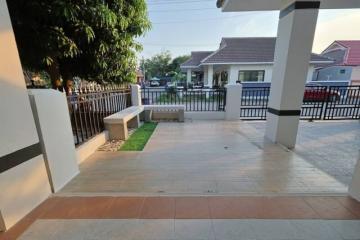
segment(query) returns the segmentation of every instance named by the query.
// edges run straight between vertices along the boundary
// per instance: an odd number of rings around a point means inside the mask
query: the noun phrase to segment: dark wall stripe
[[[284,9],[280,11],[280,18],[282,18],[284,17],[293,11],[297,9],[319,9],[320,7],[320,1],[298,1],[293,3]]]
[[[278,116],[300,116],[301,112],[301,110],[279,110],[271,108],[268,108],[268,112]]]
[[[0,157],[0,173],[4,172],[8,170],[21,164],[22,163],[27,161],[41,154],[42,154],[40,143],[37,143],[16,151],[7,155]]]

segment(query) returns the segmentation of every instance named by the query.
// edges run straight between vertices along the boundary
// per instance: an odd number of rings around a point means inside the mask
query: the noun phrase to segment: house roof
[[[276,38],[272,37],[258,37],[256,38],[223,38],[220,45],[219,49],[213,52],[209,51],[205,52],[192,52],[190,59],[181,65],[182,68],[195,68],[201,65],[218,64],[252,64],[266,63],[270,64],[274,62],[274,57]],[[311,62],[319,62],[330,63],[334,61],[329,58],[315,54],[311,54]]]
[[[183,68],[190,67],[198,67],[203,59],[210,55],[214,51],[193,51],[195,52],[191,52],[191,58],[189,59],[185,62],[181,64],[182,69]]]
[[[343,40],[339,41],[335,41],[335,43],[337,43],[341,45],[347,49],[347,52],[344,57],[343,61],[343,65],[360,65],[360,40]]]
[[[202,61],[202,64],[214,64],[237,63],[273,63],[275,50],[276,38],[270,37],[266,38],[223,38],[220,49],[212,54],[208,57]],[[311,54],[311,62],[331,62],[332,60],[328,58],[315,54]]]

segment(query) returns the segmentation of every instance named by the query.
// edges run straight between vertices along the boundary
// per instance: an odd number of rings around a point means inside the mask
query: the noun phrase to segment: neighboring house
[[[263,37],[259,38],[223,38],[217,51],[196,52],[192,52],[189,60],[181,64],[181,69],[187,72],[187,82],[192,82],[195,84],[203,84],[208,87],[219,86],[223,86],[227,83],[235,84],[238,80],[244,83],[269,83],[271,82],[275,48],[276,38],[268,38]],[[319,55],[312,54],[309,66],[307,81],[311,81],[315,65],[318,64],[329,64],[334,62],[330,59]]]
[[[334,63],[330,64],[322,65],[317,66],[315,73],[314,71],[313,81],[347,81],[353,85],[360,85],[360,40],[348,40],[346,41],[335,41],[327,48],[321,53],[321,56],[330,58],[334,60]]]

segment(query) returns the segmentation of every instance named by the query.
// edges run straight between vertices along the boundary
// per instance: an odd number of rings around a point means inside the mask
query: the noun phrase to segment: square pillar
[[[208,65],[207,70],[207,76],[206,83],[205,85],[210,88],[214,87],[213,86],[213,65]]]
[[[132,84],[131,87],[131,100],[132,106],[140,106],[142,105],[141,98],[141,88],[140,86],[136,84]]]
[[[242,85],[240,84],[229,84],[225,86],[226,88],[226,100],[225,115],[225,119],[233,121],[234,120],[239,120],[240,116],[240,109],[242,93]]]
[[[360,161],[359,159],[355,167],[355,169],[353,175],[352,181],[349,188],[349,192],[350,196],[354,198],[360,202]]]
[[[29,98],[25,83],[23,72],[7,6],[6,0],[0,0],[0,7],[0,100],[0,187],[1,191],[0,196],[0,232],[9,229],[38,205],[51,195],[51,190],[48,176],[39,138],[30,104]]]
[[[228,69],[228,82],[229,84],[233,84],[234,85],[238,81],[239,75],[239,71],[237,67],[233,65],[230,65]]]
[[[192,73],[191,69],[187,69],[187,84],[191,83],[192,77]]]
[[[295,1],[284,8],[280,13],[280,17],[275,51],[273,71],[270,95],[267,118],[266,137],[272,141],[283,145],[289,148],[295,147],[296,140],[301,109],[311,54],[313,43],[320,2]]]
[[[208,80],[208,67],[206,64],[204,67],[204,73],[202,81],[203,81],[204,85],[206,85]]]

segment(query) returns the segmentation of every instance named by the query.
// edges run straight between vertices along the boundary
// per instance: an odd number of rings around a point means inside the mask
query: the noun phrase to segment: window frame
[[[243,82],[255,83],[257,82],[265,82],[265,70],[239,70],[238,75],[238,81]],[[262,71],[262,80],[260,81],[259,80],[255,81],[245,81],[247,80],[242,81],[240,80],[240,76],[243,71],[244,75],[246,73],[257,72],[258,76],[260,71],[261,73]]]

